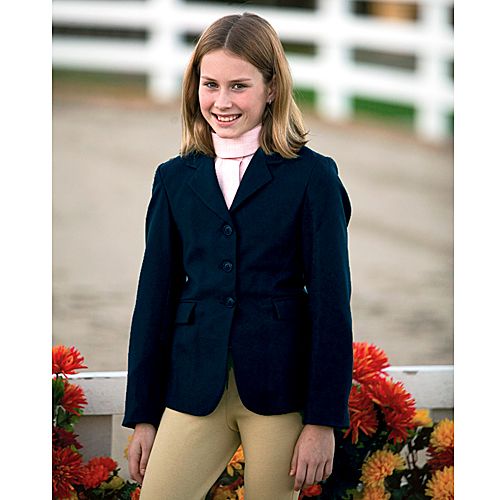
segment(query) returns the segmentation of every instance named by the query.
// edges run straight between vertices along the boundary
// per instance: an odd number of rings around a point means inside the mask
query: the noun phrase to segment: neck
[[[257,126],[250,130],[235,138],[222,138],[215,133],[212,132],[213,143],[216,155],[220,158],[239,158],[251,155],[259,148],[260,144],[259,138],[262,125],[258,124]]]

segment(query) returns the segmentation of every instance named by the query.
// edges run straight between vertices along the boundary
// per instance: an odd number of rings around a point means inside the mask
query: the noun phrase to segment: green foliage
[[[351,103],[355,116],[362,118],[373,118],[382,120],[386,122],[391,122],[411,129],[414,125],[416,113],[415,107],[408,104],[374,99],[362,96],[352,96]]]
[[[302,87],[295,87],[293,91],[294,97],[297,103],[297,105],[303,109],[312,109],[315,107],[317,100],[317,93],[314,89]]]
[[[64,393],[64,383],[62,377],[56,377],[52,379],[52,387],[53,409],[53,418],[55,414],[55,409],[60,403],[63,397]]]
[[[102,71],[92,71],[65,69],[53,69],[52,74],[52,80],[54,85],[61,84],[74,84],[80,86],[98,87],[113,86],[141,88],[146,88],[146,75],[115,73]]]
[[[59,376],[52,379],[52,413],[53,425],[64,429],[68,431],[73,431],[73,427],[83,413],[83,410],[79,409],[75,409],[77,414],[70,413],[63,408],[61,404],[65,387],[63,378]]]
[[[86,500],[129,500],[132,494],[137,487],[137,483],[132,483],[128,481],[125,482],[118,474],[120,469],[118,467],[112,474],[108,480],[100,484],[99,487],[89,490],[85,490],[81,487],[77,487],[77,491],[83,491]]]

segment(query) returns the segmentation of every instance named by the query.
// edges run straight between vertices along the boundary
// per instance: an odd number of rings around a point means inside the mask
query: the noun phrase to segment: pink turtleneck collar
[[[246,156],[253,155],[260,145],[259,139],[262,126],[262,124],[258,124],[257,126],[236,138],[222,138],[212,131],[213,142],[216,155],[219,158],[241,158]]]

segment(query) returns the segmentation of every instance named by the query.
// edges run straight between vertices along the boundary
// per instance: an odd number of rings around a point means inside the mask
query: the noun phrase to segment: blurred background
[[[155,166],[178,154],[180,138],[179,94],[182,74],[197,37],[215,19],[231,13],[254,12],[268,19],[280,35],[289,59],[295,84],[295,93],[310,132],[310,147],[335,158],[354,209],[349,227],[351,269],[353,286],[352,307],[355,340],[374,342],[386,351],[392,364],[453,364],[453,4],[451,0],[379,1],[337,0],[295,0],[236,2],[170,0],[53,0],[53,344],[74,345],[82,352],[90,371],[126,370],[129,329],[144,246],[144,222]]]

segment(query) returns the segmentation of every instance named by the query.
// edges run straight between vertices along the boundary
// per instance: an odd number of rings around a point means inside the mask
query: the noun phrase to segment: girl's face
[[[200,66],[199,101],[202,114],[215,133],[224,138],[235,138],[252,129],[261,122],[266,103],[274,98],[274,92],[271,85],[264,82],[263,76],[257,68],[247,61],[223,49],[218,49],[203,56]]]

